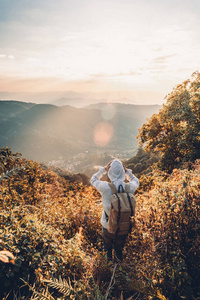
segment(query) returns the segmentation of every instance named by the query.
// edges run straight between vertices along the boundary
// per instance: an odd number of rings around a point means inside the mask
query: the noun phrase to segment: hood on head
[[[108,176],[112,182],[117,180],[124,181],[125,179],[125,172],[122,162],[116,159],[111,163],[109,170],[108,171]]]

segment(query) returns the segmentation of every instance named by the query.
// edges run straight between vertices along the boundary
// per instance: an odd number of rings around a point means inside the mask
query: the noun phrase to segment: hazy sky
[[[193,72],[200,69],[200,0],[167,0],[163,1],[159,0],[30,0],[0,0],[0,91],[6,91],[11,92],[72,90],[82,92],[120,91],[139,91],[159,93],[164,96],[171,91],[174,86],[189,78]]]

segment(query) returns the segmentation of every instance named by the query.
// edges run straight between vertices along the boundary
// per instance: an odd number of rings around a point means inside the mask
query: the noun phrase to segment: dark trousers
[[[107,256],[109,260],[112,260],[112,250],[114,247],[115,253],[115,257],[119,260],[121,261],[122,259],[122,252],[126,241],[127,235],[121,235],[117,236],[108,232],[106,228],[102,227],[103,248],[103,249],[106,253],[107,251]]]

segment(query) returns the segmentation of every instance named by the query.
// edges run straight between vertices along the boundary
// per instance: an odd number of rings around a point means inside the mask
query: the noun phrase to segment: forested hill
[[[40,161],[47,161],[61,157],[68,158],[84,151],[94,149],[101,149],[103,148],[95,144],[94,139],[94,131],[97,125],[104,123],[111,125],[112,131],[112,136],[109,143],[103,149],[122,151],[133,149],[137,147],[136,137],[138,133],[138,129],[153,113],[157,113],[160,107],[157,105],[148,106],[119,104],[112,105],[106,104],[102,104],[98,106],[87,108],[76,108],[69,106],[58,107],[53,105],[45,104],[37,104],[14,101],[0,101],[0,147],[8,146],[17,152],[22,153],[24,157]]]

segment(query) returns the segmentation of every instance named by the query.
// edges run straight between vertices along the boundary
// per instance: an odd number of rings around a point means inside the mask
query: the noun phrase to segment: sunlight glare
[[[110,141],[113,135],[113,127],[110,123],[106,122],[101,122],[97,124],[94,130],[94,140],[95,144],[101,147],[103,147],[107,145]]]

